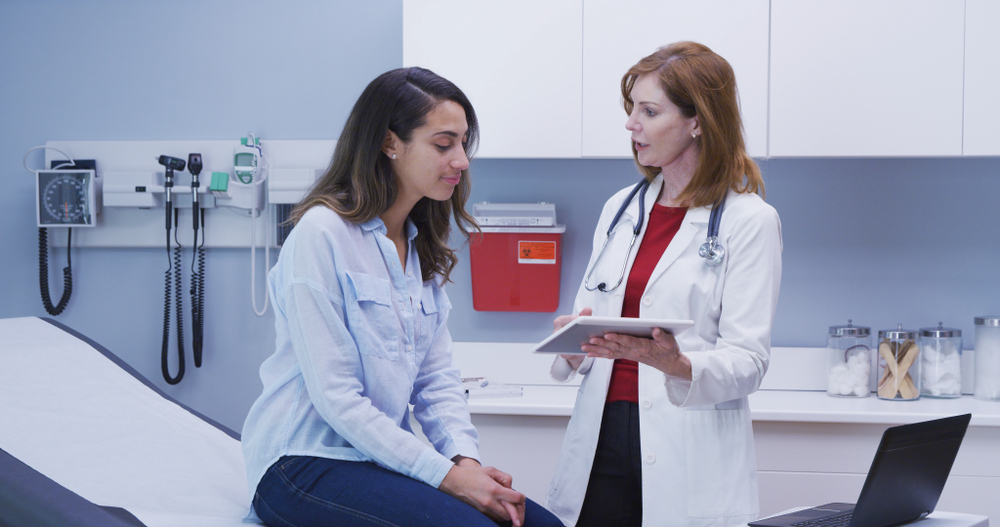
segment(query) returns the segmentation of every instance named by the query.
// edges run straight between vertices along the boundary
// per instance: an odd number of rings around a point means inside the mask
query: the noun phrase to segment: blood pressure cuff
[[[147,527],[124,508],[98,506],[57,483],[19,460],[0,448],[0,527],[62,527],[66,526],[83,527]]]

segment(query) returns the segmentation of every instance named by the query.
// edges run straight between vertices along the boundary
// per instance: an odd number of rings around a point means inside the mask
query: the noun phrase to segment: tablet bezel
[[[659,327],[676,335],[694,325],[693,320],[667,319],[656,319],[586,316],[580,316],[536,345],[532,352],[539,353],[551,353],[573,355],[586,355],[579,347],[593,336],[602,336],[608,333],[614,333],[651,338],[653,328]]]

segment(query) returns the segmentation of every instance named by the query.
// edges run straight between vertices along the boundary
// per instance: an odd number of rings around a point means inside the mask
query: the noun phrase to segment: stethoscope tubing
[[[610,293],[619,287],[622,283],[630,254],[643,225],[645,217],[645,195],[651,182],[645,178],[635,185],[615,215],[606,233],[606,237],[598,256],[587,272],[584,282],[584,286],[587,291],[598,291]],[[637,194],[639,195],[639,210],[638,221],[634,222],[634,226],[631,240],[617,283],[609,289],[604,281],[593,287],[589,285],[591,277],[604,255],[611,236],[621,217]],[[706,241],[699,247],[699,255],[706,259],[706,264],[712,267],[719,265],[724,258],[725,250],[719,242],[718,233],[726,198],[723,196],[722,200],[713,207],[710,216]]]

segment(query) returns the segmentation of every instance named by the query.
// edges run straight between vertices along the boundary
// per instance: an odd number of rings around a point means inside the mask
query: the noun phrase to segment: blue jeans
[[[258,486],[252,503],[257,514],[269,527],[371,526],[428,527],[496,527],[496,523],[466,503],[424,483],[381,467],[373,463],[336,460],[313,457],[283,457],[268,469]],[[540,505],[527,500],[524,527],[563,527],[557,518]]]

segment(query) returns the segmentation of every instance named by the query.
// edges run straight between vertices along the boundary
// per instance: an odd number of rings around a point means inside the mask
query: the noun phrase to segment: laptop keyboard
[[[848,513],[842,515],[826,517],[808,520],[793,524],[793,527],[846,527],[850,522],[852,517],[852,513]]]

